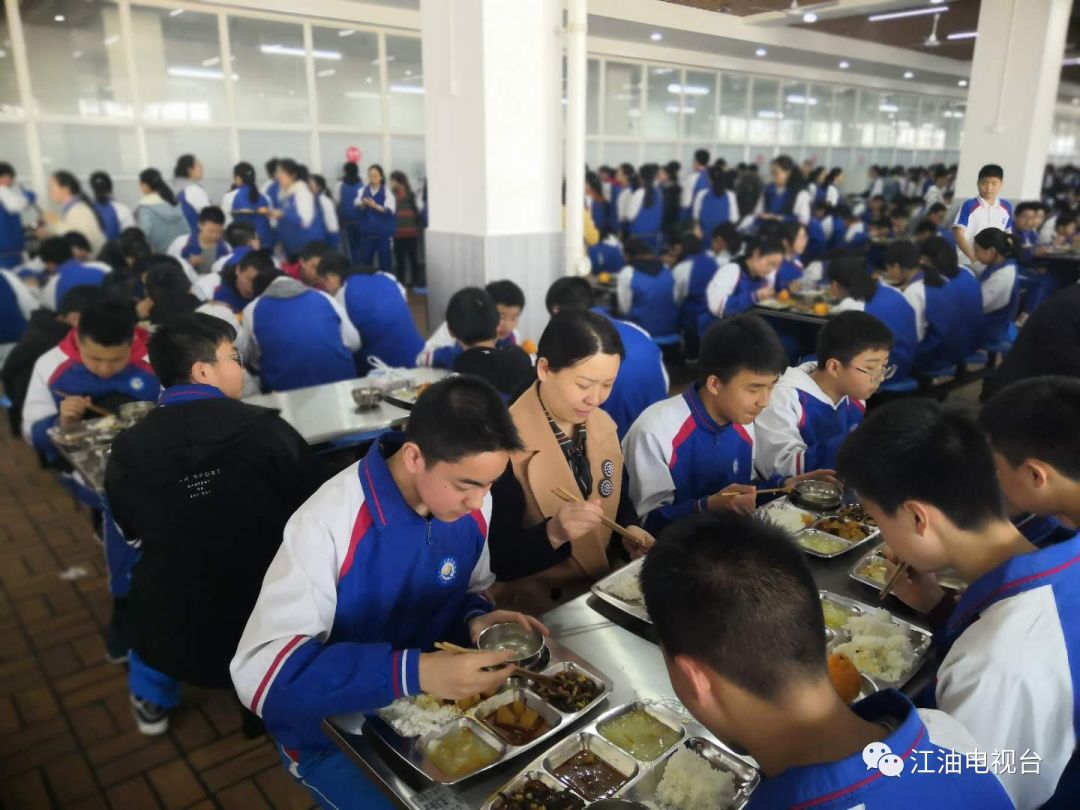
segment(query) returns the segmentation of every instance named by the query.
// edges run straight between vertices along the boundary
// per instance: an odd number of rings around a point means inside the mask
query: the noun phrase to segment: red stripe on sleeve
[[[291,650],[307,637],[302,635],[297,635],[292,638],[278,653],[261,681],[250,706],[251,711],[258,714],[258,707],[263,694],[285,658]]]

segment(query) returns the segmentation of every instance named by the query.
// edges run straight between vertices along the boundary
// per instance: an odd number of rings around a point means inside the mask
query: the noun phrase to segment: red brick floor
[[[314,806],[308,793],[294,784],[281,766],[268,737],[250,742],[241,735],[239,718],[226,694],[206,690],[186,689],[183,706],[174,712],[169,733],[159,737],[143,737],[135,728],[128,704],[125,667],[105,663],[102,630],[111,612],[102,549],[93,539],[88,516],[46,472],[39,471],[35,456],[22,442],[11,439],[5,424],[0,429],[0,806],[5,810],[60,808],[135,810],[161,808],[306,810]],[[72,581],[61,580],[59,573],[73,566],[83,566],[90,574]]]

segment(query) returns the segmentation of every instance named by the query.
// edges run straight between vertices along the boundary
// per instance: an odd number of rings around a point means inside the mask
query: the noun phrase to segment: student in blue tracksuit
[[[39,257],[46,267],[50,276],[43,289],[41,295],[43,305],[55,311],[58,303],[69,290],[77,286],[101,286],[107,274],[106,270],[80,262],[74,258],[71,246],[63,237],[49,237],[39,244]]]
[[[657,171],[655,164],[648,164],[641,167],[639,174],[640,186],[630,193],[623,217],[629,239],[639,239],[645,242],[655,255],[659,253],[663,243],[662,227],[663,205],[663,196],[656,183]]]
[[[266,250],[245,250],[235,262],[226,264],[221,274],[219,283],[212,293],[212,300],[226,305],[236,314],[242,313],[255,297],[255,285],[259,276],[270,277],[276,276],[276,269],[271,254]]]
[[[280,161],[277,157],[268,159],[264,165],[266,174],[268,178],[267,182],[262,186],[261,191],[266,198],[270,201],[272,209],[280,207],[280,184],[277,178],[277,169]]]
[[[922,242],[920,269],[910,276],[904,294],[915,312],[918,343],[913,372],[920,374],[952,367],[964,361],[976,347],[983,321],[981,293],[978,283],[966,268],[959,268],[955,261],[955,253],[941,237],[932,237]]]
[[[944,239],[932,238],[921,243],[920,250],[924,264],[932,264],[943,276],[947,277],[953,300],[953,310],[958,322],[958,329],[955,353],[958,362],[962,362],[979,347],[979,339],[983,329],[984,317],[980,284],[973,270],[955,263],[950,259],[948,243]],[[952,257],[957,256],[956,251],[952,251]]]
[[[322,256],[316,269],[325,291],[336,298],[344,307],[361,338],[361,349],[355,356],[357,374],[364,377],[371,369],[370,358],[377,358],[389,366],[397,368],[413,368],[424,343],[408,305],[405,291],[393,275],[372,268],[350,267],[344,257],[337,253],[331,252]]]
[[[610,210],[612,227],[616,230],[623,241],[627,240],[627,226],[630,201],[633,192],[639,188],[639,181],[637,170],[629,163],[622,163],[616,169],[614,181],[611,185],[611,193]]]
[[[740,213],[735,193],[727,188],[726,173],[722,167],[718,165],[712,168],[709,174],[709,184],[694,196],[692,206],[692,217],[697,222],[700,233],[704,236],[713,235],[717,226],[724,223],[738,224],[740,220]]]
[[[586,200],[594,226],[599,231],[603,231],[609,225],[609,209],[610,205],[604,194],[603,186],[598,175],[593,172],[587,172],[585,180],[586,184]]]
[[[116,201],[113,197],[113,183],[111,177],[104,171],[95,171],[90,175],[89,182],[92,193],[92,204],[97,211],[101,221],[104,234],[107,240],[118,239],[122,231],[130,227],[134,227],[135,223],[131,209],[126,205]]]
[[[770,167],[772,182],[766,184],[763,195],[753,213],[758,222],[769,219],[792,220],[807,224],[811,216],[812,195],[806,187],[805,179],[798,165],[787,155],[780,155],[771,162]]]
[[[982,229],[973,239],[973,251],[976,262],[983,268],[978,272],[984,316],[984,324],[978,344],[981,348],[1012,341],[1016,333],[1014,322],[1019,312],[1019,279],[1016,262],[1021,250],[1019,237],[994,227]]]
[[[719,224],[713,231],[709,250],[683,252],[686,259],[672,271],[675,278],[675,295],[680,307],[680,324],[689,357],[695,356],[700,337],[699,325],[705,321],[711,321],[707,300],[707,288],[719,267],[728,265],[741,249],[741,239],[734,223]]]
[[[217,206],[209,205],[199,212],[196,229],[186,237],[178,237],[170,247],[168,253],[188,263],[201,275],[211,272],[213,265],[230,252],[228,243],[224,239],[226,216],[224,211]]]
[[[329,248],[336,251],[340,250],[342,245],[342,235],[335,202],[328,189],[325,177],[319,174],[311,174],[309,182],[309,186],[315,198],[326,234],[325,241]]]
[[[691,220],[693,207],[698,194],[709,187],[711,181],[710,168],[710,152],[705,149],[699,149],[694,152],[692,169],[683,186],[681,195],[680,218],[684,221]],[[703,231],[704,234],[710,231]]]
[[[359,168],[356,163],[348,162],[343,165],[341,178],[337,186],[336,196],[338,208],[338,217],[343,235],[343,245],[347,255],[353,263],[359,263],[361,240],[360,226],[362,211],[356,204],[356,200],[363,190],[364,184],[359,175]]]
[[[632,322],[637,323],[653,336],[670,335],[678,331],[678,318],[679,312],[674,293],[674,278],[671,270],[658,259],[652,249],[651,244],[641,239],[634,238],[629,241],[626,247],[628,265],[617,279],[617,294],[620,313]]]
[[[750,754],[761,769],[761,782],[749,797],[748,810],[787,808],[870,808],[874,810],[952,810],[959,807],[1008,810],[1012,802],[990,769],[963,768],[966,754],[987,750],[956,721],[941,711],[919,710],[898,690],[886,689],[849,706],[840,698],[829,677],[825,630],[819,592],[803,555],[783,531],[748,516],[728,513],[701,515],[674,526],[660,538],[645,560],[640,580],[675,693],[692,715],[717,737]],[[938,769],[947,760],[960,763],[954,770]]]
[[[613,318],[599,307],[594,307],[593,289],[586,279],[579,277],[564,277],[555,281],[548,290],[545,301],[548,312],[552,316],[561,311],[588,310],[607,316],[618,332],[624,348],[625,354],[608,397],[601,406],[616,424],[619,438],[623,437],[640,414],[651,405],[667,397],[669,383],[660,348],[640,326],[626,321]]]
[[[322,805],[347,810],[372,810],[389,806],[379,789],[321,732],[323,718],[333,717],[350,732],[359,733],[365,717],[401,698],[426,693],[449,701],[500,687],[509,673],[501,667],[513,654],[501,651],[459,655],[431,650],[441,640],[470,646],[484,629],[498,622],[516,622],[548,632],[535,618],[496,609],[485,593],[493,584],[487,541],[491,507],[490,486],[506,471],[512,453],[525,450],[503,400],[487,382],[460,375],[434,384],[422,394],[411,413],[406,433],[385,433],[362,459],[326,482],[291,518],[231,664],[232,678],[242,703],[263,718],[288,770]]]
[[[258,367],[263,392],[286,391],[350,379],[356,376],[353,355],[360,347],[360,338],[343,307],[327,293],[309,288],[301,282],[277,271],[258,275],[254,284],[255,299],[243,310],[241,331],[237,343],[244,357]]]
[[[629,475],[630,495],[646,530],[654,534],[671,522],[698,512],[732,509],[748,513],[754,511],[757,472],[754,421],[768,405],[773,387],[787,365],[786,353],[772,329],[758,316],[748,315],[723,320],[711,328],[702,339],[698,382],[683,394],[652,405],[633,424],[622,445]],[[786,483],[780,477],[760,482],[765,487],[788,485],[808,477],[827,477],[827,470],[789,478]]]
[[[807,227],[797,222],[783,222],[778,229],[778,234],[784,246],[784,257],[776,273],[774,284],[774,290],[778,293],[792,288],[797,290],[801,287],[804,267],[801,257],[805,250],[808,243],[808,236]]]
[[[38,300],[30,290],[19,278],[16,274],[8,270],[0,268],[0,344],[16,344],[25,332],[33,312],[41,307]]]
[[[184,154],[179,157],[174,168],[174,182],[176,186],[176,197],[191,232],[196,232],[198,228],[198,216],[203,209],[211,204],[211,199],[201,184],[204,174],[204,165],[192,154]]]
[[[25,190],[16,181],[15,169],[8,162],[0,162],[0,268],[14,268],[23,263],[25,256],[25,236],[22,220],[22,213],[30,206],[35,205],[35,197],[33,193]]]
[[[805,266],[821,258],[827,251],[832,232],[833,224],[830,214],[831,209],[824,203],[814,203],[812,210],[812,215],[806,226],[807,234],[807,244],[800,257]]]
[[[368,184],[357,194],[354,204],[360,215],[357,231],[359,236],[358,255],[353,257],[353,262],[374,267],[374,258],[378,256],[378,269],[393,273],[392,238],[396,229],[396,198],[387,186],[383,169],[379,164],[372,164],[368,171]]]
[[[273,231],[270,218],[271,200],[257,188],[255,169],[250,163],[240,162],[233,167],[234,178],[232,188],[223,198],[221,207],[225,214],[228,222],[240,222],[250,225],[259,239],[260,246],[272,249],[274,244]]]
[[[596,274],[604,272],[614,275],[620,272],[626,266],[621,243],[610,225],[605,225],[600,229],[601,239],[597,244],[590,247],[587,250],[591,265],[591,273]]]
[[[883,382],[895,373],[895,366],[890,364],[890,352],[893,342],[889,328],[877,318],[864,312],[848,311],[831,318],[819,331],[815,361],[788,368],[778,383],[769,405],[756,422],[759,449],[757,465],[762,474],[788,476],[814,470],[835,468],[837,451],[849,433],[862,422],[868,400]]]
[[[453,341],[448,344],[429,340],[421,349],[415,360],[415,366],[440,368],[452,370],[456,360],[464,351],[485,341],[488,328],[486,322],[489,306],[494,304],[494,300],[486,290],[476,287],[466,287],[454,293],[447,305],[445,325],[447,336]]]
[[[837,467],[846,484],[858,492],[862,505],[876,521],[893,556],[909,566],[892,593],[926,618],[935,631],[935,644],[943,654],[931,691],[921,701],[952,714],[971,734],[981,751],[1015,751],[1018,762],[1037,759],[1038,768],[999,769],[997,774],[1018,810],[1048,806],[1071,807],[1076,803],[1076,752],[1080,738],[1077,697],[1080,692],[1080,668],[1074,655],[1080,636],[1080,534],[1037,550],[1009,520],[989,441],[969,418],[927,399],[891,403],[875,410],[842,446]],[[932,572],[947,566],[957,571],[967,587],[960,598],[946,597]]]
[[[747,240],[743,254],[718,268],[706,289],[707,310],[698,323],[699,334],[703,335],[716,318],[728,317],[745,312],[758,302],[775,297],[774,282],[776,273],[783,259],[784,250],[782,242],[774,236],[768,234]]]
[[[894,376],[898,379],[910,378],[918,341],[915,312],[901,291],[874,278],[869,274],[863,259],[856,256],[841,256],[830,261],[826,268],[826,277],[832,286],[831,295],[840,301],[834,308],[834,312],[853,310],[866,312],[881,321],[892,332],[893,342],[889,356],[890,364],[895,366]],[[906,272],[913,276],[918,270],[918,251],[911,242],[897,241],[886,250],[886,267],[896,274],[902,274],[901,268],[911,268]]]
[[[288,259],[292,261],[301,255],[308,243],[324,241],[325,237],[320,210],[306,180],[306,169],[291,159],[285,158],[278,161],[276,176],[280,188],[279,197],[280,207],[275,211],[278,238]]]

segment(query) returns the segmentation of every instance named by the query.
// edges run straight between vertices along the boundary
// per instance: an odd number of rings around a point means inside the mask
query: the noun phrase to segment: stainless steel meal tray
[[[593,584],[591,591],[594,596],[626,614],[651,625],[651,621],[643,601],[628,601],[615,595],[611,591],[629,578],[639,576],[645,558],[640,558],[615,571]]]

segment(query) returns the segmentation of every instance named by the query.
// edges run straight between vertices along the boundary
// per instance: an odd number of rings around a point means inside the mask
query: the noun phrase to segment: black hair
[[[1031,201],[1024,201],[1015,206],[1014,211],[1014,217],[1026,212],[1040,210],[1042,206],[1038,203]]]
[[[931,215],[947,211],[947,207],[942,203],[936,203],[931,205],[927,212],[927,215]]]
[[[16,174],[15,170],[11,163],[4,161],[0,161],[0,177],[10,177],[14,178]]]
[[[781,375],[788,365],[786,352],[775,331],[760,317],[752,314],[744,314],[733,317],[725,318],[712,325],[702,338],[699,357],[699,379],[703,385],[713,375],[726,385],[742,370],[765,375]]]
[[[603,198],[603,185],[599,176],[599,175],[594,172],[587,172],[585,176],[585,181],[586,185],[591,192],[598,197]]]
[[[257,234],[255,229],[250,223],[237,220],[235,220],[226,227],[224,234],[224,238],[227,244],[234,249],[240,247],[248,245],[256,238]]]
[[[723,222],[714,227],[711,236],[714,242],[718,237],[723,239],[729,253],[733,255],[738,253],[742,245],[742,238],[735,224],[730,222]]]
[[[826,171],[825,166],[817,166],[811,170],[807,178],[808,181],[816,185],[821,185],[821,179]]]
[[[625,350],[620,336],[611,321],[605,316],[586,310],[561,310],[550,319],[539,340],[537,351],[537,358],[545,358],[551,371],[556,372],[572,367],[596,354],[616,355],[622,360],[625,356]]]
[[[1003,169],[999,164],[985,164],[979,171],[978,180],[988,177],[993,178],[1003,179],[1004,174]]]
[[[403,187],[407,201],[415,208],[416,206],[416,197],[409,180],[406,174],[399,170],[391,171],[390,179]]]
[[[311,182],[314,183],[317,188],[316,196],[319,194],[325,195],[330,201],[333,201],[333,196],[328,187],[326,179],[322,174],[314,173],[310,177]]]
[[[405,432],[405,440],[417,445],[428,468],[439,462],[455,463],[467,457],[489,452],[518,452],[524,449],[516,427],[499,391],[483,380],[469,375],[458,375],[437,382],[422,393],[413,407]]]
[[[146,273],[144,284],[148,296],[153,299],[186,292],[190,289],[191,283],[183,269],[177,264],[173,262],[160,262],[151,266]]]
[[[353,162],[347,162],[343,164],[342,173],[342,180],[347,183],[354,184],[359,184],[361,183],[359,175],[359,166]]]
[[[768,233],[748,238],[743,244],[744,254],[747,258],[758,252],[760,255],[781,254],[785,253],[783,242],[773,233]]]
[[[297,164],[297,170],[296,179],[306,184],[307,184],[310,179],[310,171],[307,165],[303,164]]]
[[[834,184],[839,176],[843,174],[843,168],[839,167],[833,167],[825,177],[824,184],[826,188]]]
[[[279,159],[275,157],[272,157],[265,162],[264,167],[266,173],[272,180],[279,165]]]
[[[196,162],[196,157],[190,153],[186,153],[179,156],[175,165],[173,174],[174,178],[181,179],[186,179],[190,177],[190,173],[194,167]]]
[[[926,235],[931,236],[938,235],[938,228],[933,222],[927,219],[924,219],[916,225],[914,232],[914,236]]]
[[[300,180],[302,167],[294,160],[290,158],[282,158],[278,160],[276,170],[284,171],[287,174]]]
[[[779,528],[749,516],[728,511],[696,515],[667,527],[645,559],[640,577],[649,615],[666,654],[672,658],[683,654],[706,666],[741,689],[765,699],[777,698],[788,685],[825,679],[827,671],[824,618],[817,586],[802,553]]]
[[[655,164],[644,164],[639,171],[641,187],[644,187],[644,194],[643,207],[648,208],[653,206],[656,201],[656,191],[654,185],[657,173]]]
[[[80,183],[76,176],[70,172],[65,170],[60,170],[52,173],[52,178],[60,187],[65,188],[75,197],[87,205],[99,227],[104,232],[105,230],[105,224],[100,213],[83,191]]]
[[[871,500],[892,516],[907,499],[921,501],[940,509],[957,528],[972,531],[982,529],[990,522],[1005,519],[1005,507],[987,438],[969,418],[946,410],[934,400],[916,399],[888,403],[870,413],[862,424],[848,436],[839,451],[837,469],[841,478],[864,499]]]
[[[223,210],[219,206],[210,205],[201,209],[198,216],[198,222],[201,223],[205,222],[212,223],[224,226],[225,222],[225,215]]]
[[[81,232],[75,231],[69,231],[64,234],[62,238],[66,241],[73,251],[80,250],[87,252],[91,252],[91,246],[89,241]]]
[[[779,237],[787,249],[792,249],[798,237],[799,232],[806,230],[806,226],[797,220],[780,222],[777,230]]]
[[[1080,422],[1080,379],[1061,376],[1045,376],[1015,382],[1003,388],[984,403],[980,416],[980,423],[989,436],[992,447],[1015,468],[1029,458],[1051,464],[1060,474],[1080,482],[1080,433],[1076,430]]]
[[[931,278],[931,271],[941,277],[952,279],[956,277],[960,271],[955,248],[948,243],[945,239],[939,236],[934,236],[923,241],[920,246],[920,254],[930,260],[930,267],[923,263],[922,267],[927,278]],[[938,284],[931,284],[931,286],[941,286]]]
[[[552,283],[547,292],[545,299],[545,305],[549,315],[556,311],[589,310],[593,305],[593,295],[592,288],[587,280],[579,276],[563,276]]]
[[[635,191],[639,185],[639,180],[637,172],[633,165],[629,163],[620,163],[618,169],[627,177],[627,187]]]
[[[858,355],[869,350],[891,350],[894,340],[891,330],[884,323],[874,316],[862,311],[845,311],[827,321],[819,332],[816,346],[818,368],[823,368],[829,359],[835,359],[845,366],[849,366]]]
[[[371,164],[368,169],[369,173],[373,169],[378,170],[380,177],[380,185],[386,185],[386,176],[384,170],[380,164]]]
[[[177,200],[172,190],[165,181],[159,170],[154,168],[148,168],[139,173],[139,182],[148,187],[155,193],[159,195],[166,203],[173,206],[177,206]]]
[[[303,249],[300,254],[301,261],[307,261],[314,258],[322,256],[331,250],[330,246],[324,242],[319,240],[315,240],[305,244]]]
[[[224,319],[203,313],[184,313],[170,318],[155,331],[148,344],[148,354],[150,363],[161,384],[166,388],[191,382],[191,367],[197,362],[214,363],[217,359],[217,351],[222,342],[236,340],[236,329]]]
[[[466,347],[470,347],[481,342],[496,339],[499,317],[495,301],[484,289],[476,287],[468,287],[454,292],[447,305],[446,316],[447,327],[454,338]]]
[[[783,209],[782,214],[791,215],[798,195],[806,186],[806,181],[798,164],[788,155],[778,155],[771,163],[777,166],[790,174],[785,188]]]
[[[53,236],[42,240],[38,247],[39,256],[42,262],[53,265],[59,265],[73,258],[73,252],[70,244],[63,236]]]
[[[493,299],[497,305],[525,309],[525,295],[519,286],[511,280],[504,279],[490,282],[484,288]]]
[[[870,273],[862,256],[848,255],[842,255],[829,261],[825,269],[825,274],[829,281],[834,282],[846,291],[849,296],[857,300],[868,302],[872,300],[877,290],[877,283]],[[886,266],[890,262],[886,259]]]
[[[253,298],[257,298],[263,294],[270,285],[279,278],[289,278],[284,273],[275,266],[271,259],[269,268],[264,262],[257,266],[257,275],[252,281]],[[249,261],[246,265],[243,259],[238,269],[245,269],[255,265]],[[245,261],[253,255],[249,254],[244,257]],[[260,253],[263,251],[253,252]]]
[[[693,158],[695,162],[704,167],[708,166],[710,162],[710,154],[708,150],[704,149],[699,149],[694,152]]]
[[[684,259],[695,255],[699,253],[703,250],[702,240],[698,236],[692,232],[687,232],[682,238],[681,242],[682,250],[682,256]]]
[[[101,205],[105,205],[110,202],[113,191],[113,185],[111,177],[105,171],[94,171],[89,178],[89,183],[95,202]]]
[[[82,313],[90,306],[103,299],[105,295],[101,287],[92,285],[81,285],[69,288],[59,301],[57,307],[57,314],[62,316],[74,313]]]
[[[317,269],[317,275],[324,277],[332,274],[337,275],[343,279],[353,274],[350,267],[349,261],[338,251],[330,250],[323,254]]]
[[[624,253],[627,259],[631,261],[635,259],[650,258],[655,258],[655,252],[648,242],[641,238],[634,237],[628,240],[624,248]]]
[[[78,328],[79,339],[87,338],[102,346],[117,346],[132,343],[137,322],[137,316],[133,305],[130,301],[106,298],[86,308],[82,313]]]
[[[911,240],[901,239],[887,245],[883,255],[883,265],[887,267],[894,264],[899,265],[901,269],[916,269],[919,265],[919,248]]]
[[[1059,213],[1055,221],[1055,230],[1064,226],[1068,226],[1076,223],[1077,219],[1075,215],[1068,211],[1064,211]]]
[[[720,197],[724,196],[728,188],[726,173],[720,166],[716,165],[709,170],[710,184],[711,189],[714,195]]]
[[[976,234],[973,241],[978,246],[984,249],[993,249],[1003,258],[1020,259],[1022,250],[1019,236],[1011,233],[1007,233],[996,227],[988,227]]]
[[[136,227],[128,227],[122,231],[117,241],[122,258],[127,262],[133,262],[151,254],[151,248],[142,230]]]
[[[677,184],[679,179],[678,175],[681,170],[681,163],[676,160],[670,160],[663,166],[663,170],[667,173],[672,182]]]
[[[248,200],[251,205],[258,205],[260,194],[257,184],[256,172],[252,164],[243,161],[236,164],[233,168],[233,176],[240,179],[241,183],[247,190]]]

